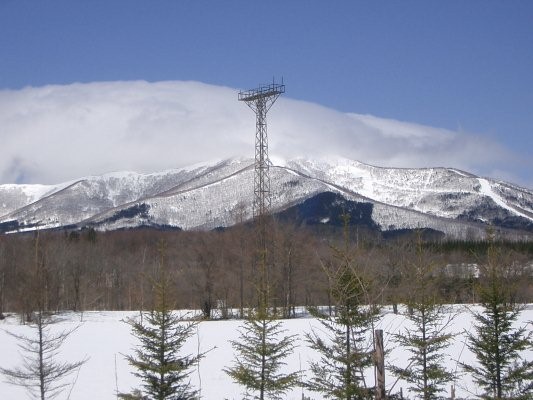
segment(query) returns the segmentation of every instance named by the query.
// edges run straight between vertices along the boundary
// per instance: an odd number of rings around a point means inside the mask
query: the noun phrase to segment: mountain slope
[[[128,172],[87,178],[56,186],[0,185],[0,203],[7,212],[0,219],[0,229],[7,231],[68,226],[93,226],[99,229],[115,229],[145,225],[178,227],[182,229],[210,229],[227,226],[251,218],[253,194],[253,159],[231,159],[183,169],[145,175]],[[482,237],[488,222],[518,235],[526,231],[533,232],[533,192],[507,183],[478,177],[460,170],[441,168],[409,169],[380,168],[341,158],[316,160],[301,159],[279,162],[271,168],[272,212],[280,212],[326,192],[338,193],[347,201],[371,204],[371,220],[382,231],[398,229],[429,228],[443,232],[451,238]]]

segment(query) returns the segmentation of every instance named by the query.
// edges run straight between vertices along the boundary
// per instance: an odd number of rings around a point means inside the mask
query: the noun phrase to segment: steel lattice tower
[[[270,162],[268,154],[268,141],[266,116],[268,111],[280,95],[286,91],[283,82],[277,85],[273,80],[272,84],[261,86],[255,89],[240,92],[238,96],[239,101],[244,101],[256,114],[255,156],[254,173],[254,190],[253,213],[257,244],[257,255],[256,264],[258,268],[257,273],[258,302],[261,309],[266,310],[269,305],[269,286],[268,249],[268,216],[270,212],[271,201],[270,192],[270,179],[269,172]]]
[[[270,162],[268,154],[268,141],[266,116],[268,111],[280,95],[285,92],[285,85],[273,82],[272,84],[262,85],[258,88],[239,92],[238,97],[238,101],[243,101],[256,113],[256,121],[254,179],[254,192],[253,213],[254,219],[264,217],[270,213],[271,200],[270,193],[270,179],[269,172]]]

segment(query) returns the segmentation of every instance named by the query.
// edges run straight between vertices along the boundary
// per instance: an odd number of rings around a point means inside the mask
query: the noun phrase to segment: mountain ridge
[[[0,231],[13,232],[36,229],[91,226],[103,230],[130,228],[142,225],[167,226],[185,229],[212,229],[236,224],[238,212],[241,220],[249,220],[252,216],[253,186],[253,160],[246,158],[232,158],[149,174],[140,174],[133,172],[118,172],[75,180],[55,185],[0,185]],[[338,193],[350,201],[373,204],[372,219],[382,231],[400,229],[429,228],[443,232],[450,238],[482,237],[488,225],[492,225],[518,237],[529,237],[533,232],[533,191],[505,182],[482,177],[452,168],[390,168],[373,166],[352,160],[337,158],[277,160],[271,169],[272,212],[281,212],[324,192]]]

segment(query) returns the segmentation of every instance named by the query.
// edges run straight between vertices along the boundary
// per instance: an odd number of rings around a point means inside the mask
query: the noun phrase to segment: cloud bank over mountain
[[[151,172],[236,156],[254,156],[255,114],[244,104],[237,101],[237,89],[192,82],[173,81],[152,83],[136,81],[132,82],[104,82],[0,91],[0,183],[56,183],[85,176],[121,170]],[[288,95],[279,99],[268,114],[270,149],[271,158],[317,157],[337,155],[380,166],[408,167],[441,166],[458,168],[484,175],[513,180],[523,184],[530,184],[532,178],[515,172],[528,163],[497,143],[481,136],[358,114],[343,113],[315,104],[291,99]]]

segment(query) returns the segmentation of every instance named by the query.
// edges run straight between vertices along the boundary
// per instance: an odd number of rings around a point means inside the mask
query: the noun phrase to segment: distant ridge
[[[318,205],[327,208],[327,204],[346,200],[361,214],[360,223],[383,232],[405,229],[426,228],[440,232],[448,238],[482,238],[489,224],[513,240],[530,240],[533,236],[533,191],[508,183],[480,177],[452,168],[381,168],[342,158],[278,160],[271,170],[272,209],[283,218],[283,211],[298,206],[308,214],[304,218],[309,223],[334,223],[325,217],[320,218]],[[253,159],[235,158],[151,174],[128,172],[89,177],[57,185],[0,185],[0,231],[9,233],[38,229],[90,226],[100,230],[110,230],[146,226],[179,228],[186,230],[211,229],[230,226],[241,220],[249,220],[252,213]],[[318,215],[309,214],[308,201],[315,201]]]

